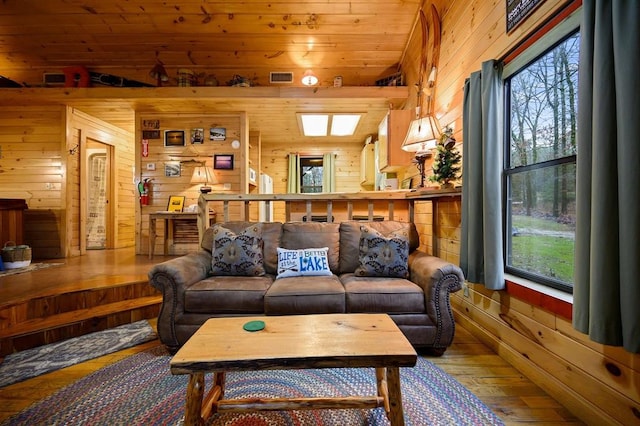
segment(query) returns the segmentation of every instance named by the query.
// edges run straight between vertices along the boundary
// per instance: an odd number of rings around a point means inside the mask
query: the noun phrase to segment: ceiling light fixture
[[[301,80],[303,85],[308,86],[312,86],[317,84],[318,83],[318,79],[315,75],[312,70],[308,69],[303,75],[302,80]]]

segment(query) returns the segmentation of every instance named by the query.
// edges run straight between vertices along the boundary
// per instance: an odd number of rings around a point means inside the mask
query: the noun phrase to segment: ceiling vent
[[[65,83],[65,74],[63,73],[43,73],[43,83],[46,85],[64,85]]]
[[[293,83],[293,73],[291,72],[270,72],[270,83]]]

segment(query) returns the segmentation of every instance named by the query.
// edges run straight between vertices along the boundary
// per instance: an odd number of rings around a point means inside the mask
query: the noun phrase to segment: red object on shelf
[[[63,71],[65,75],[65,87],[89,87],[90,83],[90,75],[88,70],[83,66],[71,66],[63,68]]]

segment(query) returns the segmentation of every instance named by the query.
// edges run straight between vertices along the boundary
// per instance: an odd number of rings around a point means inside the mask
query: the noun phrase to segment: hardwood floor
[[[435,364],[454,377],[483,401],[508,425],[584,425],[581,421],[501,358],[464,328],[458,325],[453,345],[439,358],[427,357]],[[0,422],[21,411],[33,403],[55,392],[65,386],[98,369],[159,344],[157,340],[111,354],[0,389]],[[72,260],[73,266],[68,270],[75,289],[83,285],[80,277],[89,275],[88,285],[96,285],[95,271],[102,275],[129,274],[145,274],[149,266],[164,259],[160,256],[150,261],[144,256],[131,256],[131,252],[111,253],[103,252],[102,256],[91,252],[92,259]],[[0,290],[2,303],[6,303],[6,295],[20,293],[20,297],[27,297],[29,291],[18,291],[16,281],[7,289],[3,280]],[[56,286],[50,284],[34,289],[38,294],[56,292]],[[71,285],[59,276],[56,280],[64,289]],[[33,278],[23,277],[28,282],[34,282]]]
[[[454,377],[483,401],[508,425],[543,425],[547,426],[560,425],[584,425],[559,403],[546,394],[464,329],[458,326],[453,344],[441,358],[428,357],[432,362]],[[91,372],[136,353],[158,345],[159,341],[153,341],[127,349],[19,383],[0,389],[0,422],[23,410],[33,403],[78,380]]]

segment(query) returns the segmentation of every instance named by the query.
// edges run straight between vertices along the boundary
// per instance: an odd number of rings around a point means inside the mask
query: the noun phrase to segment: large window
[[[505,254],[506,272],[566,291],[572,292],[574,275],[576,142],[577,96],[579,33],[575,32],[546,47],[541,54],[510,73],[505,80],[506,117],[505,148]]]

